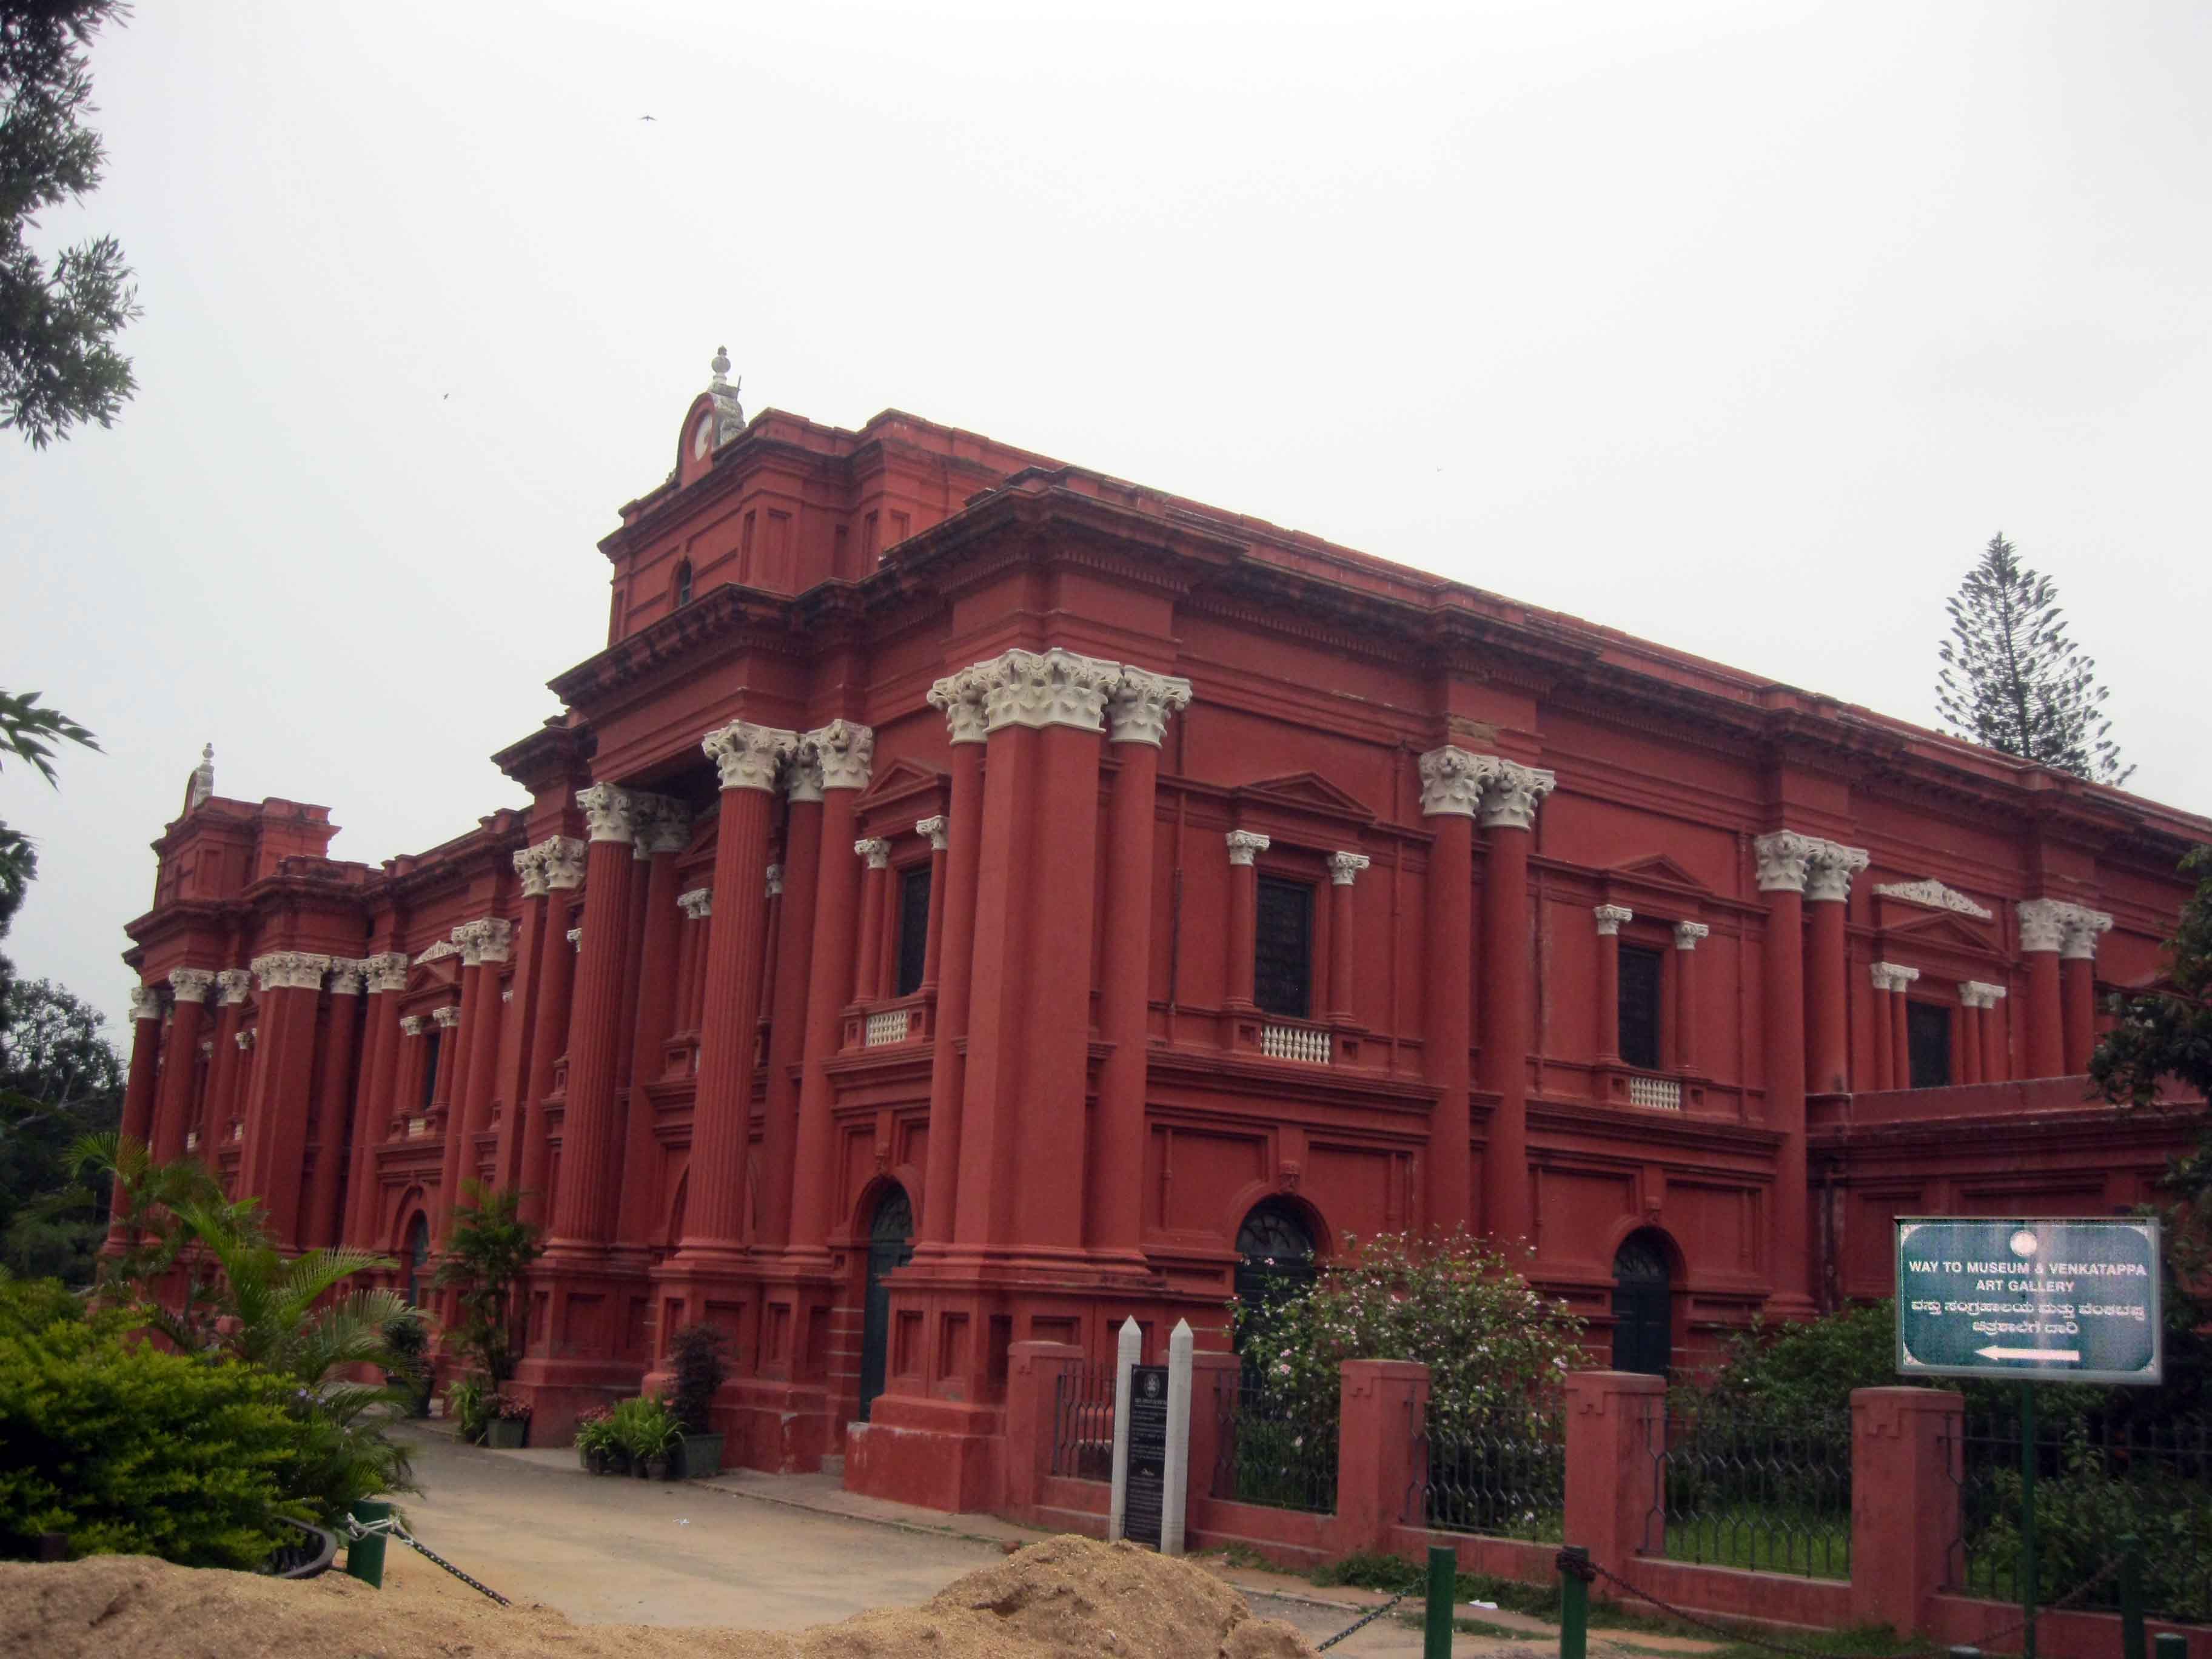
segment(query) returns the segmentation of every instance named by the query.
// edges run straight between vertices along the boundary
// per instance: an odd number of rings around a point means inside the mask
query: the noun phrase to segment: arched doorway
[[[421,1291],[427,1286],[426,1271],[429,1255],[429,1230],[426,1214],[417,1212],[408,1225],[402,1255],[404,1269],[404,1299],[410,1306],[421,1306]]]
[[[1239,1302],[1249,1307],[1261,1306],[1305,1288],[1316,1277],[1316,1244],[1306,1216],[1299,1206],[1281,1198],[1262,1200],[1247,1213],[1235,1241],[1239,1259],[1235,1275],[1235,1292]]]
[[[890,1304],[887,1275],[912,1259],[913,1219],[909,1198],[903,1188],[895,1183],[888,1187],[878,1201],[872,1221],[866,1272],[859,1417],[860,1421],[869,1421],[873,1400],[883,1392],[885,1380]]]
[[[1663,1376],[1671,1365],[1672,1321],[1670,1272],[1665,1243],[1657,1233],[1645,1229],[1632,1234],[1621,1243],[1614,1259],[1613,1369]]]

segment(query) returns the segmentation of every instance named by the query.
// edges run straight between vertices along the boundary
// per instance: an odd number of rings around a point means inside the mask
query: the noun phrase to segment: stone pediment
[[[948,774],[903,757],[878,770],[856,800],[856,810],[863,814],[917,797],[933,797],[943,793],[948,784]]]
[[[1306,772],[1238,786],[1233,793],[1241,799],[1261,802],[1275,808],[1364,823],[1373,823],[1376,814],[1358,799],[1314,772]]]
[[[1982,957],[1996,954],[1987,931],[1965,918],[1945,912],[1929,912],[1886,923],[1879,931],[1887,951],[1890,944],[1906,941],[1923,948],[1948,949]]]
[[[1916,880],[1876,884],[1872,891],[1880,897],[1918,907],[1947,911],[1987,921],[1994,920],[1993,912],[1973,898],[1930,877]]]
[[[1613,880],[1650,887],[1706,894],[1711,890],[1708,885],[1688,870],[1665,854],[1656,854],[1613,867],[1606,873]]]

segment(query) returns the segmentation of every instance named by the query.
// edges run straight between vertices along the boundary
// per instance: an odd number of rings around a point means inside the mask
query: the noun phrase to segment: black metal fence
[[[2212,1419],[2143,1424],[2093,1415],[2039,1423],[2033,1444],[2038,1601],[2110,1610],[2118,1607],[2119,1573],[2107,1570],[2130,1538],[2137,1541],[2146,1614],[2181,1621],[2212,1623]],[[2009,1409],[1968,1413],[1948,1465],[1960,1484],[1961,1531],[1947,1564],[1952,1589],[2001,1601],[2018,1600],[2021,1591],[2023,1451],[2019,1416]]]
[[[1691,1404],[1670,1403],[1663,1420],[1664,1437],[1654,1449],[1656,1493],[1647,1517],[1644,1551],[1680,1561],[1832,1578],[1849,1577],[1851,1525],[1851,1425],[1848,1413],[1779,1415],[1708,1398]]]
[[[1113,1474],[1113,1450],[1117,1375],[1115,1365],[1087,1363],[1057,1378],[1049,1472],[1051,1475],[1110,1481]]]
[[[1318,1425],[1295,1419],[1262,1390],[1241,1379],[1236,1389],[1224,1389],[1218,1395],[1218,1446],[1211,1494],[1217,1498],[1316,1513],[1334,1513],[1337,1492],[1338,1437],[1334,1423]]]
[[[1443,1425],[1425,1420],[1418,1407],[1408,1405],[1408,1432],[1413,1445],[1413,1476],[1403,1516],[1407,1524],[1440,1530],[1552,1542],[1563,1539],[1565,1475],[1564,1425],[1556,1417],[1519,1414]]]

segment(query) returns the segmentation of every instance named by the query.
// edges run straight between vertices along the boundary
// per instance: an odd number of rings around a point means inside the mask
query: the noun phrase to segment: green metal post
[[[379,1534],[352,1540],[348,1544],[344,1572],[375,1588],[381,1588],[387,1538]],[[395,1512],[395,1506],[389,1503],[362,1499],[353,1504],[349,1511],[353,1518],[365,1524],[391,1517]]]
[[[2167,1632],[2160,1633],[2152,1640],[2155,1659],[2188,1659],[2189,1638],[2180,1632]]]
[[[1586,1659],[1588,1618],[1588,1583],[1577,1573],[1562,1571],[1561,1582],[1560,1659]],[[1586,1564],[1588,1558],[1587,1548],[1567,1546],[1561,1553]]]
[[[1452,1547],[1431,1546],[1428,1553],[1428,1580],[1423,1652],[1423,1659],[1449,1659],[1453,1631],[1453,1613],[1456,1589],[1457,1560],[1455,1550]]]
[[[2037,1559],[2035,1522],[2035,1486],[2037,1458],[2034,1383],[2024,1379],[2021,1384],[2021,1410],[2022,1504],[2020,1581],[2021,1601],[2026,1622],[2022,1636],[2022,1659],[2036,1659]]]
[[[2122,1648],[2122,1659],[2147,1659],[2142,1581],[2141,1541],[2130,1534],[2118,1540],[2122,1554],[2119,1583]]]

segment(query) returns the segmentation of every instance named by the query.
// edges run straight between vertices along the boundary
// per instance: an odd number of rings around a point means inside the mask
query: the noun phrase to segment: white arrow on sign
[[[1995,1360],[2024,1360],[2078,1361],[2081,1357],[2079,1351],[1990,1346],[1976,1350],[1978,1356]]]

